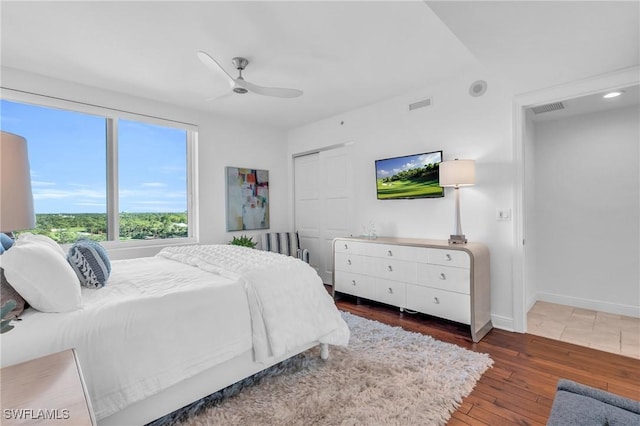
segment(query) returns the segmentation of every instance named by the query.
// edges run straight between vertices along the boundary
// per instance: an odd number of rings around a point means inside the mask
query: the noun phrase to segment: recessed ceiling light
[[[608,99],[609,98],[614,98],[619,96],[623,94],[625,92],[623,91],[613,91],[604,95],[603,97]]]

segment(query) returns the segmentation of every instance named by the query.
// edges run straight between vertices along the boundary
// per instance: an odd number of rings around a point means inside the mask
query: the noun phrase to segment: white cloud
[[[55,182],[51,182],[43,181],[31,180],[32,188],[37,187],[49,187],[54,186],[57,184]]]

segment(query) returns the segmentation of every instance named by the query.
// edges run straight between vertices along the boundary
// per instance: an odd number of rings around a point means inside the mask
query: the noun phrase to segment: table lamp
[[[456,160],[441,162],[439,166],[439,178],[441,187],[453,187],[455,195],[455,211],[454,234],[450,235],[449,244],[463,244],[468,241],[462,231],[460,217],[460,201],[459,188],[463,186],[471,186],[475,184],[475,160]]]
[[[35,220],[29,163],[27,149],[27,141],[23,137],[0,130],[0,231],[10,234],[14,231],[35,228]]]

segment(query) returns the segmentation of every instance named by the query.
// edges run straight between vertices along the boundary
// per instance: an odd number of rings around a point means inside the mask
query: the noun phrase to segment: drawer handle
[[[388,256],[393,256],[393,254],[391,250],[388,250]]]
[[[348,250],[348,246],[349,245],[345,244],[344,245],[345,250]]]
[[[392,273],[393,269],[391,265],[388,265],[388,269],[390,273],[391,271]]]
[[[445,253],[445,260],[447,261],[451,261],[452,259],[451,255],[447,253],[446,255]]]
[[[356,281],[354,280],[352,280],[352,285],[355,286],[356,286]]]
[[[353,264],[352,263],[352,262],[349,258],[347,261],[348,266],[349,265]]]
[[[392,288],[388,288],[388,292],[389,294],[393,294],[393,289]]]
[[[439,299],[436,297],[433,298],[433,303],[436,304],[440,304]]]
[[[444,273],[440,273],[440,279],[442,280],[446,280],[446,275]]]

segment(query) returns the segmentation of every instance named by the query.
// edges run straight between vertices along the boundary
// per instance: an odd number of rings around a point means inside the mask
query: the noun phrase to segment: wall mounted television
[[[375,160],[377,199],[398,199],[437,198],[444,196],[444,188],[439,186],[439,164],[443,159],[442,151],[435,151],[425,153]]]

